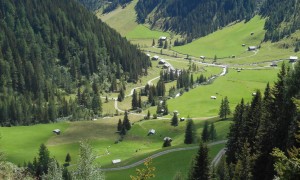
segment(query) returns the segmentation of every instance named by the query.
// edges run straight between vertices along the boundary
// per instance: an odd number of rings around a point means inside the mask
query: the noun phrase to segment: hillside
[[[203,36],[213,32],[221,27],[223,27],[234,21],[249,20],[254,15],[255,7],[255,2],[251,0],[229,0],[225,1],[213,0],[187,0],[189,1],[173,0],[155,1],[149,0],[140,0],[135,8],[137,13],[137,20],[141,23],[149,23],[153,27],[158,27],[164,30],[168,30],[176,32],[178,34],[186,35],[189,43],[192,39]]]
[[[122,81],[135,81],[142,75],[147,74],[147,69],[150,64],[148,57],[113,30],[76,2],[64,0],[46,1],[25,1],[1,0],[0,19],[0,75],[1,79],[0,90],[0,125],[13,125],[43,123],[54,121],[59,117],[81,117],[88,112],[88,109],[94,109],[94,114],[101,115],[101,102],[99,98],[99,92],[115,90],[110,88],[113,82],[116,87],[116,79],[122,79]]]

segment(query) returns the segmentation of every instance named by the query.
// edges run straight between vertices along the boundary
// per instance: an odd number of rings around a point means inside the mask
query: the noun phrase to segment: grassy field
[[[64,123],[44,124],[29,126],[5,127],[1,127],[0,130],[1,137],[0,142],[0,147],[1,151],[5,153],[7,160],[18,164],[22,164],[26,161],[32,161],[34,156],[37,156],[38,151],[39,147],[42,143],[46,144],[48,140],[52,138],[56,138],[56,135],[51,131],[55,129],[59,129],[63,132],[69,127],[69,123],[62,122]]]
[[[219,58],[224,57],[228,57],[233,55],[238,56],[247,50],[247,46],[255,46],[259,45],[264,36],[264,32],[263,28],[265,20],[260,18],[258,15],[248,22],[240,22],[236,24],[226,27],[221,30],[208,35],[193,42],[184,46],[173,47],[173,50],[177,51],[184,54],[189,54],[197,57],[204,56],[212,58],[216,55]],[[247,44],[244,48],[242,44]],[[252,31],[255,34],[251,35]]]
[[[80,140],[88,139],[98,157],[96,161],[103,166],[107,166],[111,165],[111,160],[121,158],[124,164],[137,161],[150,155],[154,152],[162,150],[163,137],[168,136],[173,137],[172,147],[185,146],[183,142],[185,123],[180,123],[179,127],[172,127],[169,120],[159,120],[139,121],[138,117],[130,115],[129,117],[130,121],[135,123],[122,142],[116,144],[115,141],[119,139],[119,135],[115,133],[117,122],[119,118],[123,119],[123,116],[93,121],[67,122],[57,123],[44,125],[26,126],[4,128],[0,128],[1,136],[1,150],[5,153],[8,160],[17,164],[22,164],[28,161],[32,161],[38,152],[40,144],[44,143],[50,151],[50,156],[56,158],[60,163],[64,163],[64,160],[67,153],[70,153],[72,160],[71,164],[76,164],[79,144]],[[217,140],[225,139],[231,121],[221,121],[214,123],[218,134]],[[195,120],[199,136],[202,130],[203,121]],[[148,131],[153,128],[157,130],[157,134],[153,136],[147,136]],[[61,129],[61,135],[52,134],[52,130],[57,128]]]
[[[113,11],[107,14],[101,15],[103,14],[99,13],[97,15],[101,20],[105,22],[111,27],[118,31],[122,36],[124,36],[129,32],[131,31],[138,25],[136,21],[136,13],[134,9],[135,6],[138,1],[139,0],[133,0],[130,4],[125,7],[124,9],[120,7]]]
[[[250,101],[252,97],[252,92],[254,92],[258,89],[263,91],[268,81],[271,85],[276,80],[278,69],[260,70],[243,70],[240,72],[235,71],[237,70],[229,69],[229,73],[225,76],[220,77],[214,81],[212,85],[201,86],[189,91],[176,99],[172,99],[168,101],[168,107],[170,112],[178,110],[181,115],[186,117],[186,116],[190,115],[190,117],[204,117],[217,116],[218,114],[221,99],[227,96],[229,100],[232,111],[239,101],[240,102],[241,98],[244,98],[246,102]],[[217,96],[217,99],[215,100],[210,99],[210,96]]]
[[[188,174],[192,159],[196,155],[197,151],[198,150],[189,150],[187,151],[175,152],[168,154],[162,156],[157,158],[153,159],[153,163],[152,166],[156,168],[155,172],[154,172],[156,180],[166,180],[173,179],[173,177],[176,173],[176,172],[180,171],[184,176]],[[126,170],[115,171],[107,172],[105,173],[106,179],[110,180],[119,179],[130,179],[130,175],[136,175],[136,171],[135,173],[136,168],[142,169],[145,166],[141,165],[140,166]],[[215,145],[209,148],[209,155],[210,159],[213,159],[216,155],[224,146],[224,144],[218,144],[220,145]]]

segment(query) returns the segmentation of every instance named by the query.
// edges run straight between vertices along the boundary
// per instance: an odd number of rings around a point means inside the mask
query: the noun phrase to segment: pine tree
[[[122,119],[119,119],[117,127],[117,131],[120,132],[121,132],[122,128],[123,128],[123,124],[121,120]]]
[[[229,102],[227,96],[225,96],[224,101],[224,117],[226,120],[228,114],[229,116],[231,113],[229,105]]]
[[[65,161],[68,165],[71,161],[71,157],[69,153],[67,153],[65,160]]]
[[[191,180],[208,180],[209,178],[209,171],[210,173],[209,167],[210,165],[208,155],[208,149],[206,145],[202,143],[200,143],[200,146],[197,154],[194,160],[193,159],[193,164],[190,171],[188,179]]]
[[[217,136],[216,130],[213,122],[210,126],[209,131],[209,137],[210,135],[209,139],[213,141],[214,140],[218,137]]]
[[[132,109],[136,109],[138,106],[138,99],[136,90],[134,89],[132,96]]]
[[[195,130],[195,126],[193,122],[193,120],[189,119],[188,118],[186,126],[185,135],[184,143],[187,144],[191,144],[195,142],[195,134],[196,134]]]
[[[208,126],[209,126],[207,121],[205,121],[202,133],[202,137],[201,135],[203,142],[207,142],[209,140],[210,134],[209,136]]]
[[[174,114],[171,120],[171,125],[174,126],[178,126],[178,118],[177,113],[174,113]]]
[[[224,99],[222,98],[219,112],[219,117],[223,119],[225,117],[224,106]]]
[[[124,126],[126,130],[130,130],[131,129],[131,125],[130,121],[128,117],[128,113],[126,110],[124,115],[123,122],[123,126]]]

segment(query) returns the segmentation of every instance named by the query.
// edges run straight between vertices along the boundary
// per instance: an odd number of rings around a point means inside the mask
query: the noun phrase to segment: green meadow
[[[233,69],[229,69],[229,72],[224,76],[217,78],[213,83],[208,85],[200,86],[185,93],[181,96],[175,99],[168,100],[168,107],[170,112],[175,110],[179,111],[180,115],[186,117],[189,115],[191,117],[213,117],[218,115],[221,99],[227,96],[229,100],[232,111],[233,111],[235,106],[238,104],[243,97],[247,103],[252,100],[252,93],[259,90],[263,91],[268,81],[272,85],[274,81],[276,81],[278,69],[257,70],[242,70],[240,73]],[[215,96],[218,98],[215,100],[211,99],[210,96]]]
[[[258,16],[256,16],[248,22],[245,23],[244,21],[231,25],[220,30],[198,39],[188,44],[183,46],[173,47],[172,49],[181,53],[186,54],[192,55],[196,57],[205,56],[210,58],[214,58],[215,54],[219,58],[228,57],[233,55],[238,56],[246,51],[247,51],[247,46],[255,46],[259,45],[264,36],[264,32],[263,28],[264,26],[265,20]],[[243,48],[242,44],[246,44]],[[255,34],[251,35],[252,31]]]
[[[177,172],[181,172],[183,176],[187,175],[189,171],[193,157],[197,154],[197,150],[186,150],[188,151],[173,152],[159,157],[152,160],[152,164],[156,169],[154,172],[156,180],[171,180]],[[144,165],[139,165],[138,167],[132,168],[126,170],[112,171],[105,172],[105,175],[108,180],[121,179],[128,180],[130,179],[130,175],[136,175],[136,168],[140,169],[144,168]],[[210,159],[213,159],[216,155],[224,146],[224,144],[220,144],[209,147],[209,155]]]

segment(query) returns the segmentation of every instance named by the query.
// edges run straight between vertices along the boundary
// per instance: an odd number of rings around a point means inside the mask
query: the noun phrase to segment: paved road
[[[110,168],[106,168],[100,169],[103,171],[114,171],[127,169],[132,168],[144,163],[144,161],[148,158],[149,158],[153,159],[158,157],[172,152],[183,151],[195,149],[197,149],[200,147],[198,146],[191,146],[193,147],[189,147],[179,148],[169,149],[165,151],[159,152],[148,157],[142,160],[136,162],[132,164],[120,167]],[[208,144],[208,146],[214,146],[212,145],[222,144],[227,142],[227,140],[221,140],[223,141],[219,141],[213,142]],[[217,158],[213,158],[215,159],[211,162],[215,164],[220,161],[214,160]],[[216,157],[219,157],[220,160],[221,154],[220,156],[218,152],[218,155]],[[222,148],[221,152],[223,150]]]

